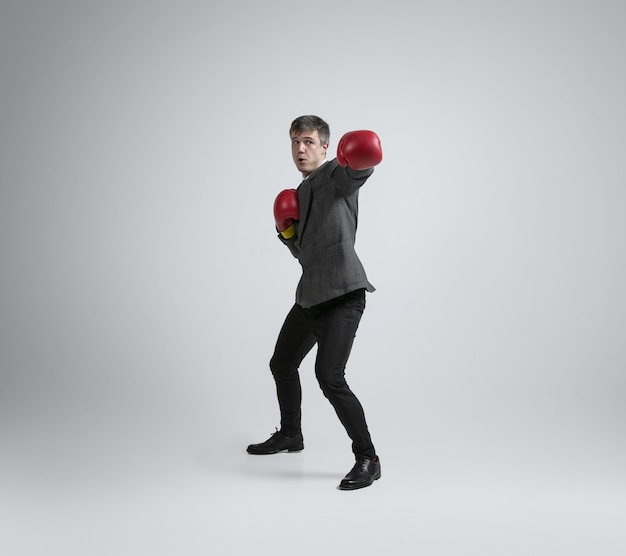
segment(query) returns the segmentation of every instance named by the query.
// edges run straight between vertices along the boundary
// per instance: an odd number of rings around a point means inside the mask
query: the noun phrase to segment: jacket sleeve
[[[336,186],[348,193],[358,190],[374,172],[374,168],[369,168],[362,170],[355,170],[349,167],[342,167],[338,165],[334,168],[332,173]]]
[[[280,241],[289,249],[292,255],[298,259],[299,251],[295,244],[296,238],[297,238],[297,234],[289,239],[285,239],[279,232],[277,236]]]

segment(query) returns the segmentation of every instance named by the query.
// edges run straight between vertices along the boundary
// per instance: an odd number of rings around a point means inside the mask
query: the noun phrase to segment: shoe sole
[[[248,453],[254,455],[271,455],[280,453],[291,452],[299,452],[304,449],[304,445],[297,445],[299,446],[290,447],[282,450],[268,451],[261,451],[247,450]]]

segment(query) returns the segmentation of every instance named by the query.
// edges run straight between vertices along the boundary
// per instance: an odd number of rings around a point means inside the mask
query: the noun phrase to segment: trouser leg
[[[279,333],[273,355],[270,361],[270,368],[275,380],[281,420],[281,432],[287,436],[292,436],[301,432],[301,407],[302,395],[300,379],[298,370],[301,362],[317,341],[312,332],[308,317],[300,306],[295,304],[288,314]]]
[[[365,307],[365,292],[360,290],[307,311],[311,318],[313,332],[318,342],[318,349],[315,367],[316,377],[324,394],[332,405],[352,442],[352,449],[355,455],[362,455],[372,457],[376,455],[367,424],[363,408],[359,400],[349,387],[345,378],[345,370],[359,323]]]

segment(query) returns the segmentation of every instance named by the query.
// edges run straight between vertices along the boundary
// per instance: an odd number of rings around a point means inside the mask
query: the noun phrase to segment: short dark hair
[[[317,131],[322,144],[328,144],[330,139],[330,129],[328,124],[322,119],[317,116],[311,115],[306,115],[296,118],[291,124],[289,132],[291,137],[295,133],[299,133],[303,131]]]

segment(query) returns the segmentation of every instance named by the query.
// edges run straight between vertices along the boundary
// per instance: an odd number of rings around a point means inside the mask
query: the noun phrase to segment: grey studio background
[[[9,555],[311,554],[540,555],[570,554],[619,555],[625,552],[625,242],[625,4],[615,1],[265,2],[3,1],[0,7],[0,288],[0,552]],[[363,402],[383,467],[383,479],[362,492],[342,493],[335,487],[353,463],[346,436],[313,379],[312,356],[303,365],[305,452],[266,458],[247,457],[245,445],[265,439],[278,424],[274,387],[267,365],[280,324],[293,300],[300,267],[275,237],[271,209],[276,192],[300,183],[290,156],[287,128],[293,117],[307,113],[322,115],[331,125],[331,154],[344,131],[369,128],[381,135],[385,158],[362,192],[357,249],[378,291],[370,296],[348,369],[348,380]]]

